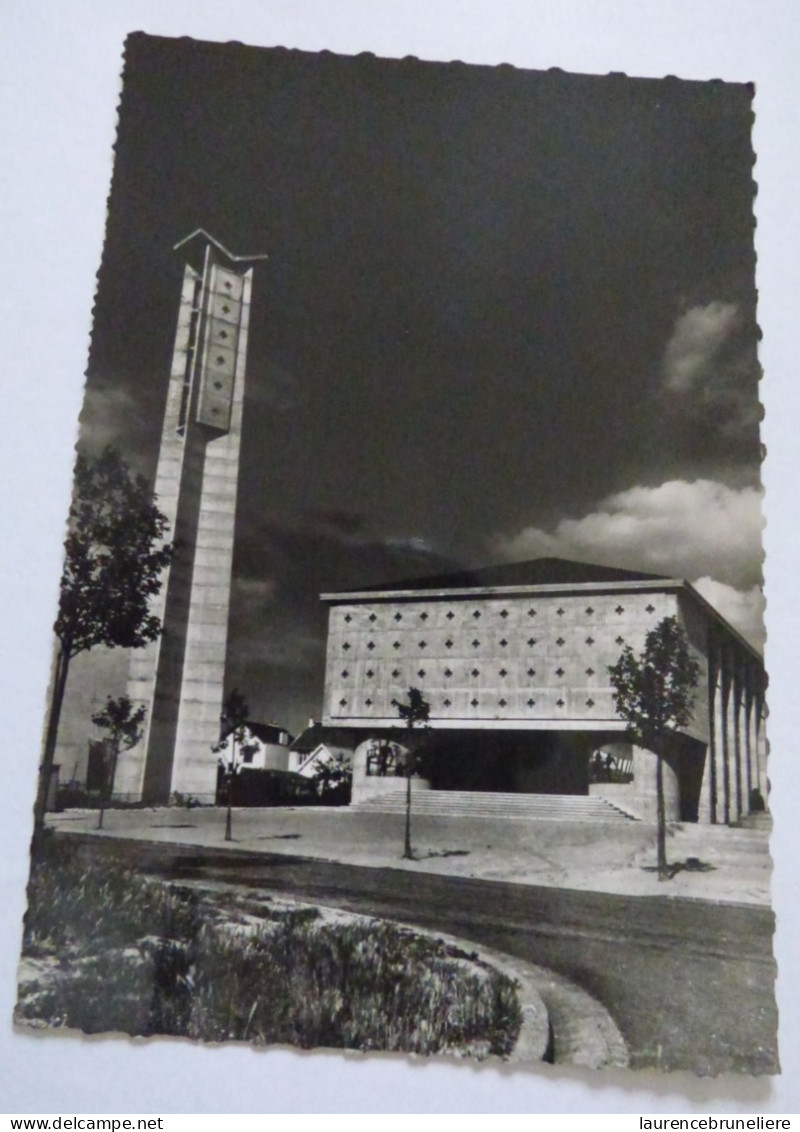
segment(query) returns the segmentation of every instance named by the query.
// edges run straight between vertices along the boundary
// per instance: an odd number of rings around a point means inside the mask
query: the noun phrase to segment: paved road
[[[550,968],[578,983],[606,1006],[629,1044],[632,1066],[654,1066],[712,1074],[725,1071],[760,1073],[776,1071],[777,1014],[774,997],[775,966],[772,957],[773,914],[765,908],[664,897],[629,897],[355,866],[290,856],[169,846],[130,840],[107,843],[90,838],[93,853],[124,851],[127,860],[139,869],[175,879],[204,878],[242,884],[371,915],[385,917],[455,934]]]

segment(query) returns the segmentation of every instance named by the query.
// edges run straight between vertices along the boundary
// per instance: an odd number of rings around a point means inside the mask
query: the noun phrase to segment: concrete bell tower
[[[158,640],[132,653],[128,686],[130,699],[147,707],[146,731],[143,740],[120,761],[114,794],[155,804],[167,803],[173,791],[209,800],[215,793],[217,766],[211,748],[218,740],[223,695],[252,279],[252,263],[266,256],[235,256],[201,229],[176,244],[186,259],[155,486],[158,506],[168,519],[176,556],[164,577],[160,594],[153,600],[153,612],[162,619],[163,631]]]

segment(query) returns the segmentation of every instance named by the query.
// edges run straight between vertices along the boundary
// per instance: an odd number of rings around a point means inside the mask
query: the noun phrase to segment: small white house
[[[352,750],[324,743],[320,743],[312,752],[301,756],[297,753],[299,760],[296,767],[289,767],[304,776],[312,778],[322,763],[330,762],[340,762],[345,766],[352,767]]]
[[[250,769],[287,771],[290,767],[290,748],[293,738],[287,730],[274,723],[266,723],[248,722],[245,726],[245,745],[255,745],[258,749],[250,758],[243,760],[243,766]]]
[[[307,729],[291,743],[289,758],[288,769],[309,778],[313,777],[319,767],[327,762],[340,762],[351,767],[354,747],[351,731],[345,729],[327,728],[311,720]]]

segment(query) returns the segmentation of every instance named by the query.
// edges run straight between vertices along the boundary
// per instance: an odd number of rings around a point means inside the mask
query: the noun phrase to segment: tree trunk
[[[237,767],[237,741],[236,741],[235,733],[231,735],[231,744],[232,750],[228,773],[226,822],[224,840],[228,842],[232,840],[232,805],[233,783]]]
[[[403,850],[403,857],[407,860],[413,860],[414,853],[411,847],[411,764],[409,764],[405,773],[405,847]]]
[[[411,764],[410,759],[407,763],[406,776],[406,807],[405,830],[405,839],[403,859],[413,859],[413,852],[411,842]]]
[[[226,841],[232,841],[232,804],[233,782],[233,773],[231,768],[228,774],[226,794],[227,798],[226,821],[224,839]]]
[[[62,645],[57,654],[43,754],[40,766],[36,800],[34,810],[34,847],[38,846],[44,826],[45,816],[52,772],[59,724],[70,660],[69,654]]]
[[[657,797],[657,857],[658,879],[662,881],[670,879],[666,853],[666,827],[664,789],[663,758],[664,738],[660,737],[658,741],[656,754],[657,758],[656,773]]]
[[[109,770],[108,780],[101,792],[100,807],[97,829],[100,830],[103,828],[103,822],[106,803],[111,801],[112,798],[118,758],[118,749],[112,744],[111,756]]]

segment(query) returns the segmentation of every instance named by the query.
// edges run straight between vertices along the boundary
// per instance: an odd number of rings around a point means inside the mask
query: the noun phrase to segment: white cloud
[[[663,366],[665,387],[673,392],[684,392],[691,389],[706,378],[722,347],[730,336],[737,322],[738,309],[736,305],[716,300],[703,307],[693,307],[678,318],[672,335],[666,347]]]
[[[663,355],[661,376],[665,410],[677,414],[691,435],[707,437],[713,434],[725,449],[744,447],[739,454],[748,453],[748,462],[754,458],[758,427],[761,416],[758,391],[759,368],[756,345],[756,327],[750,324],[737,305],[716,300],[704,306],[692,307],[678,318]]]
[[[126,389],[110,385],[100,386],[87,386],[80,418],[81,430],[81,447],[84,452],[94,455],[99,454],[109,445],[118,448],[128,463],[138,471],[149,470],[143,465],[141,439],[147,435],[150,427],[140,406]]]
[[[256,662],[267,664],[273,668],[304,672],[324,653],[324,645],[319,636],[309,631],[277,625],[266,628],[254,623],[242,628],[236,628],[236,663],[240,665]]]
[[[233,579],[232,588],[241,601],[248,604],[250,608],[254,608],[261,604],[271,601],[274,597],[276,589],[276,583],[274,578],[253,578],[240,576]]]
[[[322,649],[322,642],[314,627],[304,626],[281,614],[280,606],[276,607],[276,580],[272,578],[237,577],[233,581],[230,633],[236,643],[236,663],[265,662],[276,668],[303,671],[318,658]]]
[[[760,586],[754,586],[747,590],[739,590],[720,582],[710,577],[702,577],[693,582],[694,586],[707,601],[735,628],[749,641],[762,651],[765,639],[764,615],[766,602]]]
[[[762,550],[761,492],[753,488],[734,489],[715,481],[703,479],[695,481],[672,480],[655,487],[638,486],[603,499],[594,510],[578,518],[563,519],[551,530],[530,526],[511,536],[498,536],[493,543],[493,552],[508,562],[537,557],[559,557],[644,571],[687,580],[700,579],[699,590],[754,644],[764,638],[757,590],[761,580]]]

